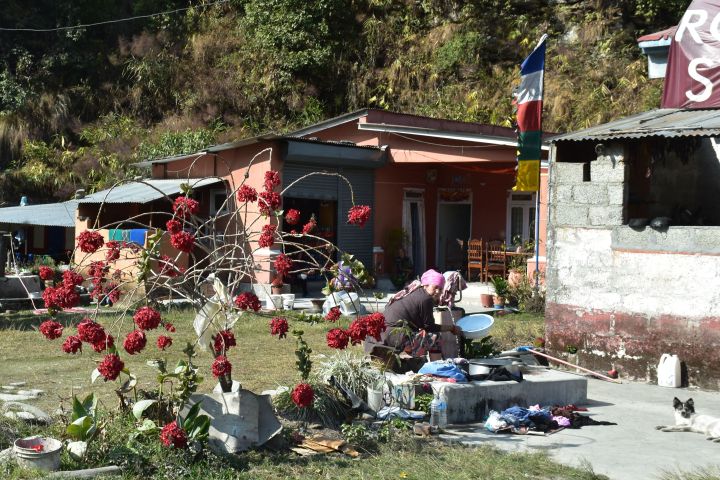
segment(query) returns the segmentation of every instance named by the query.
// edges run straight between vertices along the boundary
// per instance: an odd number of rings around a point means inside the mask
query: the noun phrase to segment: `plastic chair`
[[[477,275],[481,277],[484,269],[483,260],[483,243],[482,239],[471,239],[468,244],[467,278],[470,282],[473,278],[472,274],[472,270],[478,270],[481,272]]]

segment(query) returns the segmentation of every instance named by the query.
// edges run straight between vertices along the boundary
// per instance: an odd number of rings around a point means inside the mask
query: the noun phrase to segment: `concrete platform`
[[[448,406],[448,423],[460,423],[483,421],[491,410],[501,411],[514,405],[526,407],[534,404],[549,405],[581,404],[587,402],[587,378],[551,369],[533,369],[531,373],[523,373],[525,379],[521,382],[509,381],[477,381],[457,384],[440,382],[433,383],[433,387]]]

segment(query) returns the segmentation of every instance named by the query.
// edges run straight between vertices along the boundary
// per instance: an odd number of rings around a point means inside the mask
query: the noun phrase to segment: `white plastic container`
[[[294,305],[295,298],[295,294],[283,294],[281,295],[282,299],[282,308],[285,310],[292,310]]]
[[[676,388],[681,386],[681,368],[680,361],[677,355],[663,354],[658,364],[657,370],[658,384],[660,386]]]
[[[60,465],[60,459],[62,448],[62,443],[56,439],[44,437],[36,436],[18,439],[14,443],[14,452],[18,463],[27,468],[33,468],[45,471],[55,471],[59,469]]]
[[[436,394],[430,405],[430,424],[431,428],[440,429],[446,428],[447,424],[447,406],[445,402]]]

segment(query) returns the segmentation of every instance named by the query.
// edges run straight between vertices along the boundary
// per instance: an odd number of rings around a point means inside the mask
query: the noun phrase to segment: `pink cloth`
[[[432,269],[430,269],[424,273],[421,277],[421,284],[424,286],[429,285],[433,285],[437,286],[442,289],[445,283],[445,277],[440,273]]]

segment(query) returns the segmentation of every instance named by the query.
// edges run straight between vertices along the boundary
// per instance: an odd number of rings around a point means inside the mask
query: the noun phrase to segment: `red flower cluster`
[[[277,226],[271,224],[267,224],[262,227],[262,233],[259,238],[258,245],[262,248],[267,248],[271,247],[274,243],[274,236]]]
[[[134,315],[133,318],[135,322],[139,329],[144,330],[150,330],[154,329],[158,327],[161,321],[161,316],[159,312],[150,307],[145,306],[138,309]]]
[[[64,342],[62,346],[62,350],[66,353],[70,353],[74,354],[81,350],[82,344],[81,339],[77,336],[68,336]]]
[[[120,255],[121,243],[116,241],[108,241],[105,245],[107,249],[106,254],[106,262],[113,262],[119,259]]]
[[[173,342],[172,338],[164,335],[160,335],[157,340],[157,346],[159,349],[164,351],[165,349],[170,347],[171,346]]]
[[[293,264],[292,260],[284,254],[279,254],[274,261],[274,267],[279,277],[283,277],[287,275],[291,269]]]
[[[291,397],[294,403],[300,408],[304,408],[308,407],[313,404],[314,398],[314,393],[313,389],[310,384],[304,383],[300,383],[293,389],[291,393]]]
[[[335,323],[341,316],[341,312],[339,307],[337,306],[331,308],[328,312],[325,317],[325,320]]]
[[[73,308],[79,304],[80,298],[73,285],[66,285],[61,281],[56,287],[48,287],[44,290],[42,295],[44,302],[46,308],[57,310],[67,308]]]
[[[223,355],[219,355],[214,361],[212,365],[212,373],[215,377],[219,377],[231,374],[232,366],[228,359]]]
[[[350,208],[348,212],[348,223],[353,224],[359,225],[360,227],[364,227],[370,216],[371,210],[369,206],[363,205],[358,205]]]
[[[109,283],[104,290],[104,292],[107,297],[113,304],[118,302],[121,295],[121,291],[119,287],[116,283]]]
[[[237,296],[236,295],[234,302],[237,308],[244,310],[248,310],[249,309],[257,312],[260,310],[261,306],[259,299],[254,293],[250,292],[244,292]]]
[[[227,351],[231,347],[237,345],[234,335],[231,331],[227,330],[223,330],[218,332],[214,337],[214,351],[217,353],[222,353]]]
[[[93,253],[103,246],[104,241],[101,235],[97,232],[86,230],[79,235],[78,234],[77,241],[78,245],[81,251],[85,253]]]
[[[81,341],[92,344],[105,340],[105,331],[101,325],[86,317],[81,322],[77,327],[78,335]]]
[[[63,283],[66,285],[80,286],[83,283],[84,279],[82,275],[71,270],[66,270],[68,271],[63,272],[62,279],[63,277]]]
[[[179,221],[175,219],[171,219],[166,222],[166,228],[169,233],[174,234],[182,230],[182,223]]]
[[[189,218],[192,215],[196,215],[199,211],[199,203],[195,200],[185,196],[181,196],[176,198],[173,205],[173,210],[178,217],[185,219]]]
[[[145,348],[147,339],[145,333],[141,330],[134,330],[127,335],[123,343],[123,347],[129,355],[133,355],[140,352]]]
[[[347,332],[352,341],[352,345],[356,345],[362,343],[368,335],[366,323],[362,320],[363,316],[353,321],[348,328]]]
[[[187,449],[188,441],[186,431],[178,426],[177,421],[173,421],[162,428],[160,435],[161,442],[167,447],[173,447],[179,449]]]
[[[120,359],[118,355],[114,354],[108,354],[98,366],[98,370],[105,379],[105,381],[111,380],[115,380],[123,369],[124,368],[124,364]]]
[[[299,223],[300,219],[301,212],[299,210],[295,209],[289,209],[285,215],[285,221],[290,225],[295,225]]]
[[[360,318],[364,320],[366,326],[366,330],[368,335],[374,337],[377,341],[381,341],[381,335],[386,329],[385,319],[384,314],[377,312],[371,314]]]
[[[265,172],[264,186],[267,191],[271,191],[281,183],[279,173],[273,170],[270,170]]]
[[[62,336],[63,326],[59,323],[55,321],[51,320],[47,320],[41,324],[39,328],[40,331],[47,339],[52,340],[56,339]]]
[[[276,336],[274,335],[279,335],[279,338],[285,338],[287,333],[289,329],[289,325],[286,319],[282,317],[274,317],[270,323],[271,335]]]
[[[102,341],[100,341],[91,345],[95,352],[100,353],[107,349],[114,347],[114,338],[111,334],[106,334]]]
[[[330,348],[339,349],[345,349],[348,345],[349,341],[349,337],[347,332],[339,328],[335,328],[327,332],[326,338],[327,344]]]
[[[275,192],[270,191],[266,191],[259,194],[260,201],[258,203],[258,208],[260,212],[264,215],[269,216],[274,211],[279,209],[281,204],[281,198],[279,194]]]
[[[39,269],[39,276],[43,281],[52,280],[54,277],[55,273],[53,269],[49,267],[45,266],[40,266]]]
[[[316,227],[317,223],[314,218],[311,218],[303,227],[302,232],[303,234],[307,234],[311,233],[314,229]]]
[[[184,231],[180,231],[171,235],[170,241],[172,246],[178,250],[187,253],[191,253],[194,245],[195,239],[194,235]]]
[[[248,185],[242,185],[237,193],[237,198],[239,203],[253,202],[257,201],[258,195],[256,190],[252,187]]]
[[[165,323],[164,326],[165,330],[172,333],[176,332],[176,329],[173,324],[168,322],[169,323]]]

